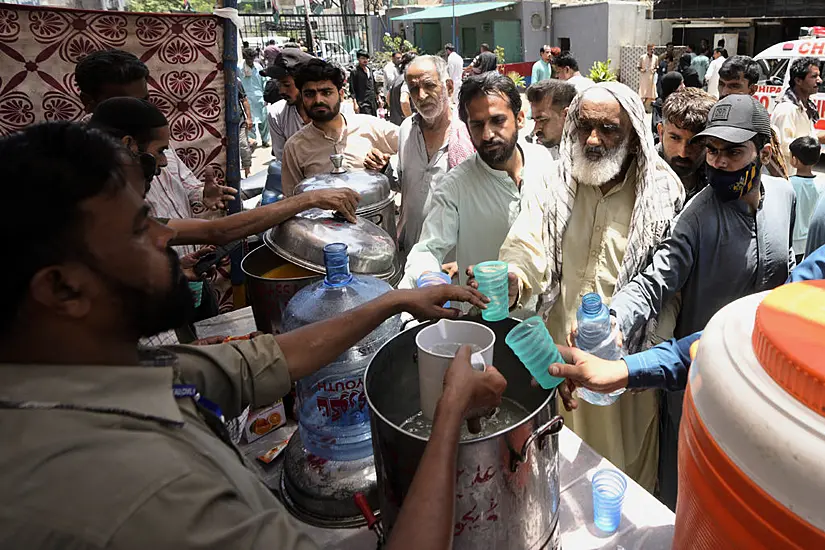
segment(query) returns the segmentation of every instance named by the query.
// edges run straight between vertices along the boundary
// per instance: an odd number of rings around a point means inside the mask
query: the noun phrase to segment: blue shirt
[[[551,78],[551,72],[552,70],[550,64],[540,59],[534,63],[532,68],[531,83],[532,85],[542,80]]]
[[[628,370],[628,389],[661,388],[670,391],[680,391],[686,388],[688,369],[691,363],[689,351],[692,344],[701,337],[702,330],[680,339],[672,339],[645,351],[624,357]],[[793,270],[786,282],[796,282],[810,280],[825,279],[825,245],[813,252]]]
[[[822,193],[823,185],[823,181],[820,177],[795,175],[790,177],[790,181],[794,189],[796,196],[796,216],[793,234],[793,247],[796,254],[803,254],[806,248],[810,224],[817,204]]]

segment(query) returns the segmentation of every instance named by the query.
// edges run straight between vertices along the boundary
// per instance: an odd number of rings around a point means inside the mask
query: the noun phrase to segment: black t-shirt
[[[482,52],[473,60],[473,65],[482,73],[496,70],[497,62],[497,57],[495,53],[491,52]]]

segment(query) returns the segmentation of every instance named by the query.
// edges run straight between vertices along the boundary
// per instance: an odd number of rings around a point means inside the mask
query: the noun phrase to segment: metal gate
[[[371,51],[368,35],[368,16],[364,14],[328,14],[320,15],[310,14],[308,18],[314,45],[310,49],[307,28],[307,17],[302,14],[240,14],[243,24],[240,30],[244,41],[249,42],[250,46],[263,48],[271,38],[280,44],[287,39],[296,42],[301,39],[309,50],[319,57],[345,64],[355,62],[355,52],[360,49]]]

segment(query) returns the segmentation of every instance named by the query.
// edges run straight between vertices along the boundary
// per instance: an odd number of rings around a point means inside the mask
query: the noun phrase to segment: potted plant
[[[517,89],[519,93],[523,93],[526,87],[525,84],[525,77],[522,75],[514,71],[510,71],[506,76],[512,80]]]
[[[606,62],[596,61],[590,69],[589,78],[595,82],[611,82],[617,80],[617,73],[610,68],[611,61],[609,58]]]

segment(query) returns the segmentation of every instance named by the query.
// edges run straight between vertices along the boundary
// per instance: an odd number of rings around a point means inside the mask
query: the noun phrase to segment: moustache
[[[486,141],[482,142],[482,148],[487,149],[501,147],[505,146],[506,142],[500,139],[493,139],[495,140]]]
[[[694,163],[694,161],[688,158],[682,157],[672,157],[671,162],[675,164],[679,164],[687,166],[692,166]]]
[[[603,157],[607,154],[607,150],[602,146],[585,146],[583,151],[586,157],[591,160],[597,160]]]

